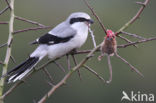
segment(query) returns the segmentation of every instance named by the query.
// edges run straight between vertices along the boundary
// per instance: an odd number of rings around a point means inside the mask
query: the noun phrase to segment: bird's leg
[[[74,49],[69,52],[70,55],[74,55],[77,51],[77,49]]]

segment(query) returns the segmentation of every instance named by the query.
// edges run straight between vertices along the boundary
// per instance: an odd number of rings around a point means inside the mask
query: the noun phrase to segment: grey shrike
[[[25,59],[27,60],[18,65],[6,74],[5,76],[6,76],[10,77],[7,79],[8,83],[18,81],[16,80],[20,80],[30,72],[36,64],[46,56],[53,60],[54,59],[64,55],[68,53],[74,49],[80,48],[85,42],[87,38],[88,34],[88,30],[90,26],[93,22],[88,14],[87,14],[83,12],[75,12],[77,13],[72,13],[67,19],[58,25],[50,31],[44,35],[32,42],[32,44],[37,44],[39,45],[35,51],[31,54],[29,58]]]

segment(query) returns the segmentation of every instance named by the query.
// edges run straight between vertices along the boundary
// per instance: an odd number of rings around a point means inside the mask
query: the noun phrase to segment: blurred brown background
[[[156,94],[156,86],[155,82],[156,74],[156,41],[146,42],[148,43],[139,44],[139,49],[132,46],[124,49],[118,49],[118,53],[127,60],[144,74],[145,78],[142,78],[134,72],[131,72],[130,68],[124,63],[116,57],[111,58],[113,69],[113,81],[109,85],[103,83],[93,75],[85,69],[80,70],[82,77],[82,82],[78,76],[75,72],[67,82],[67,84],[57,90],[47,101],[47,103],[101,103],[121,103],[122,92],[123,90],[129,93],[132,91],[136,92],[140,91],[142,93],[152,93]],[[15,14],[22,17],[39,22],[45,25],[51,25],[55,26],[59,23],[66,19],[70,13],[79,11],[83,11],[89,13],[96,23],[91,27],[94,32],[97,43],[100,43],[103,39],[104,33],[94,17],[86,6],[82,0],[15,0]],[[89,2],[94,8],[96,12],[103,22],[106,27],[115,31],[117,30],[131,18],[137,11],[140,6],[135,4],[136,0],[89,0]],[[32,103],[33,100],[38,100],[51,88],[46,82],[47,78],[42,71],[38,71],[40,72],[35,73],[31,78],[27,80],[26,84],[23,84],[17,88],[14,92],[5,99],[5,103]],[[141,16],[141,18],[128,28],[126,31],[138,34],[144,37],[151,37],[156,36],[156,12],[155,14],[156,6],[156,0],[151,0],[151,1]],[[31,52],[37,47],[35,46],[30,46],[28,43],[32,41],[41,35],[49,31],[50,29],[40,30],[21,33],[14,36],[13,48],[12,53],[18,63],[26,59]],[[109,75],[107,62],[105,57],[101,62],[97,62],[97,56],[101,53],[96,53],[95,57],[91,60],[86,63],[106,79],[108,79]],[[65,74],[61,70],[57,68],[55,64],[50,64],[47,68],[55,80],[56,84]],[[8,37],[8,25],[0,25],[0,44],[5,43]],[[31,27],[33,27],[33,25],[20,21],[15,20],[14,29],[16,30]],[[92,42],[89,35],[87,42],[81,49],[88,49],[93,47]],[[9,11],[5,12],[7,13],[0,15],[0,21],[4,21],[9,20]],[[0,60],[4,60],[5,56],[5,52],[6,48],[0,48]],[[0,11],[6,6],[5,0],[0,0]],[[66,59],[62,58],[59,62],[63,64],[67,72],[67,66]],[[6,84],[5,91],[13,85],[14,84]],[[79,62],[85,55],[76,56]],[[16,65],[10,62],[9,69],[10,69]],[[48,58],[45,58],[38,66],[46,62]],[[117,38],[119,44],[126,43],[121,40]],[[133,41],[137,40],[131,37],[127,37]],[[0,71],[2,67],[0,64]],[[143,0],[138,0],[139,1],[145,1]]]

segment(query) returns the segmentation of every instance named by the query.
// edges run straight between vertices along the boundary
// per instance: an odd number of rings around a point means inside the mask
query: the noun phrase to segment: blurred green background
[[[102,82],[98,79],[92,74],[83,68],[79,71],[81,72],[82,80],[81,81],[75,72],[67,82],[67,84],[58,89],[46,102],[49,103],[115,103],[121,103],[122,91],[124,90],[129,94],[131,91],[145,93],[149,94],[150,93],[156,94],[156,53],[156,41],[152,41],[138,45],[139,49],[132,46],[122,49],[118,49],[118,53],[143,73],[145,77],[142,78],[134,72],[131,72],[130,68],[124,63],[116,57],[112,57],[111,60],[113,68],[113,80],[110,84],[106,84]],[[79,11],[83,11],[89,13],[96,23],[91,27],[94,32],[97,43],[100,43],[103,39],[104,33],[94,17],[86,6],[82,0],[15,0],[15,14],[22,17],[39,22],[45,25],[51,25],[55,26],[59,23],[66,19],[70,13]],[[145,1],[143,0],[89,0],[89,2],[95,10],[98,15],[106,27],[115,31],[117,30],[131,18],[137,11],[140,6],[134,3],[137,1]],[[46,82],[47,78],[41,70],[35,74],[23,84],[16,89],[5,99],[5,103],[32,103],[34,99],[37,101],[51,88]],[[156,1],[152,0],[151,1],[141,16],[142,17],[125,31],[138,34],[144,37],[151,37],[156,36]],[[16,58],[17,64],[26,59],[31,52],[37,47],[35,46],[30,46],[28,43],[34,40],[39,36],[49,31],[51,29],[47,29],[43,30],[31,31],[28,32],[20,33],[14,36],[12,51],[12,55]],[[109,77],[108,67],[106,57],[104,57],[101,62],[97,62],[97,57],[101,53],[96,53],[95,57],[86,63],[107,80]],[[56,83],[65,75],[61,70],[57,68],[55,64],[50,64],[47,68],[50,72]],[[8,37],[8,25],[0,25],[0,44],[5,43]],[[14,29],[17,30],[25,28],[35,27],[31,24],[20,21],[15,20]],[[81,49],[90,49],[93,47],[90,35],[87,42]],[[7,12],[0,16],[0,21],[5,21],[9,20],[9,10]],[[0,48],[0,60],[4,60],[5,56],[6,48]],[[66,72],[68,71],[67,68],[66,58],[62,58],[59,62],[66,68]],[[0,0],[0,11],[6,6],[5,0]],[[75,57],[79,61],[86,55],[79,55]],[[5,91],[14,84],[6,84],[4,92]],[[15,66],[10,60],[9,65],[9,69]],[[123,40],[117,39],[119,44],[125,43]],[[48,58],[45,58],[38,66],[46,62]],[[130,37],[124,36],[134,41],[137,39]],[[127,101],[122,101],[122,103],[127,103]],[[2,68],[0,65],[0,72]]]

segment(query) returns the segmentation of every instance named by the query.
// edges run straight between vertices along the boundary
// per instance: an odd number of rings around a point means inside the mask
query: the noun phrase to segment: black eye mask
[[[86,22],[84,21],[91,23],[92,25],[93,21],[93,20],[88,19],[80,17],[76,18],[71,18],[70,23],[71,24],[75,23],[76,22]]]

